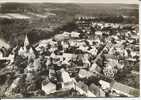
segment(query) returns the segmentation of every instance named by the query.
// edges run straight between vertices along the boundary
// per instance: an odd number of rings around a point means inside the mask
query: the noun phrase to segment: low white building
[[[95,35],[101,36],[103,33],[101,31],[97,31],[96,30]]]
[[[71,80],[69,73],[67,72],[63,69],[61,69],[61,76],[64,83],[70,82]]]
[[[107,82],[103,80],[100,80],[99,82],[101,85],[102,89],[109,89],[110,87],[110,83]]]
[[[48,94],[56,92],[56,85],[55,84],[51,82],[46,82],[48,83],[44,82],[42,84],[42,89],[48,96]]]
[[[62,84],[62,88],[65,89],[70,89],[74,88],[74,79],[71,78],[68,72],[67,72],[63,69],[59,70],[61,71],[61,77],[63,82],[60,84]]]
[[[74,31],[70,33],[71,37],[75,38],[79,38],[80,33],[76,32],[75,33]]]
[[[78,74],[80,78],[87,78],[93,75],[94,74],[90,72],[83,69],[80,69],[79,74]]]

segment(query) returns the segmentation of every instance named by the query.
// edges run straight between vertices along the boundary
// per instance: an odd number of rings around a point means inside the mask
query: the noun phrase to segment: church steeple
[[[26,34],[24,42],[24,47],[26,47],[30,45],[27,35],[28,34]]]
[[[28,57],[28,59],[32,59],[30,58],[34,59],[36,56],[34,53],[33,47],[31,46],[28,38],[27,34],[26,34],[24,42],[24,47],[21,47],[18,52],[18,54],[24,56],[24,57]]]

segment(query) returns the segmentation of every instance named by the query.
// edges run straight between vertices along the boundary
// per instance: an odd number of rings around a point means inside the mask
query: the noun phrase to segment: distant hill
[[[113,16],[121,15],[130,16],[134,16],[138,17],[138,13],[139,5],[133,4],[77,4],[82,8],[84,9],[79,13],[87,15],[100,16],[98,15],[105,16],[107,15],[110,16],[108,15]]]

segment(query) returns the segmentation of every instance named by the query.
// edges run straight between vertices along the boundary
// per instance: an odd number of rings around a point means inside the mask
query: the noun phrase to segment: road
[[[108,48],[108,49],[112,47],[114,45],[110,42],[111,38],[110,36],[107,40],[106,46],[102,49],[102,51],[98,54],[93,62],[94,63],[96,63],[99,58],[100,58],[106,48]],[[91,68],[90,67],[90,69],[91,69]]]

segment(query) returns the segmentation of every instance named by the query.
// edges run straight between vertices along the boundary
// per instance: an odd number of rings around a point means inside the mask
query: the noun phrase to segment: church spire
[[[26,34],[24,42],[24,47],[31,45],[30,44],[28,39],[27,34]]]

